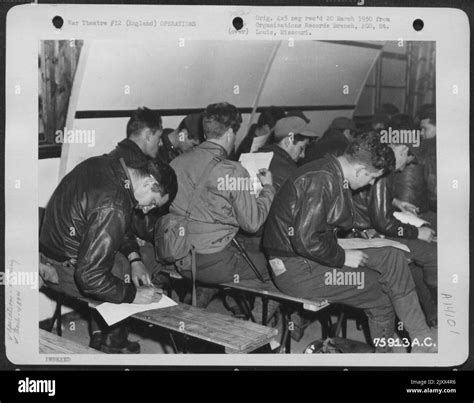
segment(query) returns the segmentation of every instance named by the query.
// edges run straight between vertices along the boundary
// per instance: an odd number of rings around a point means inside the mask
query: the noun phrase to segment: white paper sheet
[[[358,249],[375,248],[388,247],[388,246],[397,248],[405,251],[410,253],[410,249],[405,245],[401,243],[396,241],[383,238],[364,239],[360,238],[347,238],[342,239],[338,239],[338,243],[342,248],[346,250],[353,249]]]
[[[266,142],[270,134],[269,132],[269,134],[261,136],[258,136],[254,138],[251,146],[250,153],[254,153],[258,151]]]
[[[405,224],[409,224],[417,227],[421,227],[421,226],[426,224],[430,224],[429,222],[422,219],[413,215],[401,212],[394,212],[393,214],[396,219]]]
[[[105,321],[110,326],[134,314],[150,310],[159,309],[177,305],[177,303],[170,298],[162,294],[162,297],[160,301],[156,303],[146,304],[135,304],[131,303],[115,304],[106,302],[96,307],[97,311],[101,314]]]
[[[260,169],[268,169],[273,157],[274,153],[272,151],[267,153],[245,153],[241,155],[239,160],[244,167],[249,173],[251,180],[253,188],[253,192],[258,196],[262,188],[260,181],[257,177],[257,174]]]

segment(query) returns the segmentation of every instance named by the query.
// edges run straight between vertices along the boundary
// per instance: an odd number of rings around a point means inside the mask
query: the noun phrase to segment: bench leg
[[[279,353],[284,354],[282,353],[287,353],[287,354],[291,353],[291,338],[289,334],[290,330],[289,329],[289,312],[286,308],[282,306],[281,309],[282,318],[283,326],[281,342]]]
[[[178,354],[183,353],[182,349],[178,348],[178,346],[174,339],[173,335],[170,331],[169,335],[172,347],[175,354]]]
[[[58,297],[54,314],[51,323],[51,330],[49,331],[52,331],[55,323],[56,323],[56,332],[58,336],[62,336],[62,319],[61,315],[62,309],[62,305],[64,301],[65,297],[64,295],[60,294]]]
[[[263,326],[266,326],[267,322],[268,308],[268,298],[263,296],[262,297],[262,322],[261,322]]]
[[[322,335],[322,339],[324,340],[330,336],[331,330],[333,325],[332,323],[330,314],[325,311],[318,315],[320,323],[321,323]]]
[[[235,300],[239,307],[242,311],[252,322],[256,323],[256,321],[253,315],[247,300],[243,294],[239,293],[235,293],[234,296]]]

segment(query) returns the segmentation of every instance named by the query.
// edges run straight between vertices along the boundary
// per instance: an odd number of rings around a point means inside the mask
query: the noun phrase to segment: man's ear
[[[160,202],[156,204],[159,204],[157,205],[162,206],[166,204],[167,202],[168,204],[169,199],[169,195],[168,193],[163,196],[162,196],[160,192]]]
[[[359,177],[366,168],[364,165],[360,164],[357,164],[354,166],[355,170],[355,176],[358,177]]]
[[[144,178],[143,179],[143,186],[146,188],[150,188],[154,185],[155,181],[154,179],[148,176]]]

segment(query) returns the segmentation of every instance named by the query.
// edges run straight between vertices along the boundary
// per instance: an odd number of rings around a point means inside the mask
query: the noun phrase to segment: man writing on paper
[[[373,186],[356,191],[353,195],[355,218],[354,228],[361,230],[373,229],[378,233],[396,240],[407,245],[410,250],[408,257],[417,265],[422,268],[422,278],[419,279],[417,270],[413,273],[421,303],[429,324],[434,326],[437,322],[437,308],[426,286],[432,289],[434,294],[437,287],[437,245],[433,240],[435,233],[432,229],[425,226],[418,228],[413,225],[401,223],[394,215],[395,210],[394,201],[393,178],[396,172],[393,172],[378,179]],[[388,144],[395,156],[396,164],[395,171],[403,171],[410,159],[408,145],[402,142]],[[423,280],[426,285],[422,284]]]
[[[163,135],[162,120],[158,113],[145,107],[135,109],[126,125],[126,138],[118,143],[115,149],[109,153],[110,157],[118,160],[122,157],[126,165],[135,164],[141,164],[151,160],[158,160],[167,163],[167,158],[162,158],[166,142]],[[126,235],[126,241],[122,248],[131,252],[126,255],[131,263],[134,276],[142,278],[153,273],[152,282],[159,287],[164,287],[169,281],[168,277],[161,274],[159,265],[155,258],[155,253],[153,245],[154,239],[154,227],[157,219],[169,211],[171,200],[160,207],[155,207],[148,209],[137,209],[133,211],[131,224]],[[138,240],[142,241],[139,246]]]
[[[237,277],[241,279],[255,278],[254,272],[231,242],[240,228],[250,232],[256,232],[266,219],[275,193],[271,173],[266,170],[258,176],[263,188],[258,197],[253,193],[251,177],[239,162],[232,161],[227,158],[234,148],[236,135],[241,123],[241,116],[236,107],[227,103],[210,104],[206,109],[203,121],[204,132],[207,140],[189,152],[181,155],[172,161],[171,165],[176,172],[179,184],[178,193],[170,209],[175,214],[184,216],[195,187],[205,169],[214,157],[219,160],[210,173],[205,183],[204,191],[200,193],[195,205],[190,207],[190,217],[188,229],[189,239],[196,249],[197,281],[207,284],[216,284],[232,281]],[[269,278],[266,259],[263,254],[249,252],[250,257],[259,271],[264,277]],[[205,306],[210,302],[210,296],[198,296],[198,305]],[[187,278],[191,278],[190,271],[180,273]]]
[[[142,161],[126,164],[122,158],[118,159],[106,155],[87,159],[76,167],[62,179],[47,205],[39,238],[42,263],[55,266],[58,276],[58,288],[66,294],[76,297],[86,296],[101,301],[116,303],[130,303],[145,304],[158,301],[161,295],[152,287],[148,273],[143,271],[135,272],[135,259],[126,260],[137,251],[130,247],[127,237],[130,227],[134,210],[139,209],[146,213],[154,207],[163,205],[174,198],[177,187],[176,176],[169,166],[158,162]],[[121,325],[101,333],[98,328],[92,329],[91,346],[109,353],[139,353],[139,344],[128,341],[125,327]],[[137,257],[137,263],[142,261]]]
[[[338,245],[336,234],[338,230],[349,230],[353,225],[351,191],[371,184],[386,171],[392,170],[395,164],[392,150],[385,144],[381,144],[377,133],[364,133],[354,140],[343,155],[336,157],[330,155],[301,167],[287,180],[276,196],[265,227],[263,245],[269,257],[275,283],[282,291],[294,296],[311,299],[324,298],[331,302],[342,303],[363,309],[368,316],[371,335],[378,352],[391,352],[387,344],[394,336],[395,312],[403,323],[412,340],[416,340],[414,352],[430,352],[436,350],[428,345],[433,335],[427,324],[419,303],[414,284],[404,253],[396,248],[386,248],[359,250],[344,250]],[[326,281],[328,272],[332,273],[334,268],[342,273],[351,272],[356,278],[359,272],[365,280],[362,287],[358,284],[330,284]],[[382,338],[384,343],[377,343]]]

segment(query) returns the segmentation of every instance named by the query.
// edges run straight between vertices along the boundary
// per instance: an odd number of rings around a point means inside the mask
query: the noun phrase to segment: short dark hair
[[[436,126],[436,106],[433,104],[425,104],[421,106],[418,112],[418,116],[420,120],[428,119],[430,123]]]
[[[180,123],[177,128],[177,130],[178,132],[183,130],[184,129],[188,130],[186,125],[185,120],[187,118],[184,118]]]
[[[226,102],[213,104],[208,105],[204,113],[203,126],[205,137],[208,139],[215,138],[219,138],[231,127],[236,134],[239,129],[242,122],[242,118],[240,113],[236,107]]]
[[[160,115],[156,112],[148,108],[144,107],[140,107],[133,112],[131,117],[127,124],[126,133],[128,138],[132,136],[140,133],[143,129],[148,128],[153,131],[162,130],[162,120]]]
[[[170,165],[156,159],[148,159],[146,160],[140,160],[129,164],[130,168],[135,170],[139,177],[153,176],[158,183],[152,186],[152,190],[155,192],[160,192],[162,196],[169,194],[169,199],[168,203],[172,202],[176,196],[178,188],[177,177],[175,172]]]
[[[274,106],[269,106],[271,107],[262,108],[261,112],[257,121],[257,127],[262,127],[268,125],[270,129],[275,127],[277,121],[285,117],[286,116],[285,112],[282,108]]]
[[[383,174],[395,170],[395,155],[389,145],[381,142],[381,138],[380,134],[374,131],[368,131],[370,132],[365,132],[356,137],[348,146],[344,154],[351,162],[356,162],[361,163],[374,170],[383,170]]]
[[[395,114],[390,120],[388,126],[395,130],[411,130],[415,128],[415,125],[413,120],[409,115],[405,114]]]
[[[312,140],[313,138],[313,137],[302,135],[304,134],[298,133],[293,135],[293,144],[295,144],[295,145],[299,142],[306,140]],[[287,136],[284,136],[280,141],[280,142],[284,140]]]

